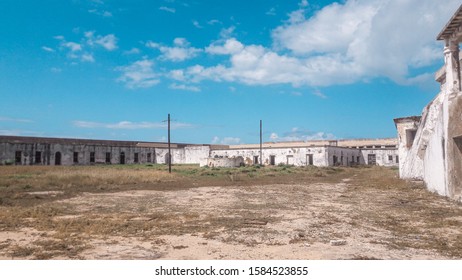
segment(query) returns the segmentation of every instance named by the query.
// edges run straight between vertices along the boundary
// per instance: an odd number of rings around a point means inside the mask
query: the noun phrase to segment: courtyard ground
[[[462,205],[429,192],[418,182],[408,182],[397,179],[397,169],[377,167],[331,168],[279,166],[274,167],[202,168],[195,166],[174,166],[170,175],[162,165],[119,165],[115,166],[78,166],[70,167],[38,166],[0,166],[0,259],[416,259],[462,259]]]

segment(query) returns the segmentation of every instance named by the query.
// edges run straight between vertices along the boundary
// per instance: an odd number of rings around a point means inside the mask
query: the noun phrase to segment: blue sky
[[[11,135],[153,141],[166,141],[166,114],[172,114],[172,142],[232,144],[259,142],[259,119],[263,120],[265,141],[303,141],[312,139],[396,137],[393,118],[420,114],[423,108],[439,91],[439,86],[433,79],[433,73],[443,65],[442,43],[435,41],[436,36],[460,4],[460,0],[446,0],[444,6],[438,0],[275,1],[271,0],[233,1],[196,0],[192,1],[162,0],[155,1],[77,0],[33,1],[1,0],[0,5],[0,135]]]

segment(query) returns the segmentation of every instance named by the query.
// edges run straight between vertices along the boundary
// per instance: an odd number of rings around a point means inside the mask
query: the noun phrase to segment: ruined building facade
[[[462,200],[462,107],[461,74],[459,51],[459,44],[462,39],[462,4],[437,37],[437,40],[444,41],[444,49],[443,53],[445,64],[435,75],[436,81],[440,83],[440,92],[424,109],[421,116],[408,117],[395,119],[395,123],[398,133],[398,149],[400,160],[400,177],[407,179],[419,179],[424,181],[428,189],[457,200]]]
[[[318,166],[343,166],[368,165],[397,166],[399,161],[396,138],[386,139],[327,140],[300,142],[263,143],[261,151],[259,144],[241,145],[217,145],[171,144],[171,159],[173,164],[198,164],[202,166],[216,166],[233,167],[243,165],[276,165],[283,164],[299,166],[313,165]],[[168,162],[168,143],[125,141],[117,141],[74,139],[6,136],[0,136],[0,164],[9,165],[77,165],[108,164],[164,164]]]

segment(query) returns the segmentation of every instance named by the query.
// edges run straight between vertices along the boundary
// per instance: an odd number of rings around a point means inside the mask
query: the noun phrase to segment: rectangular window
[[[134,153],[134,162],[137,163],[139,162],[139,153]]]
[[[399,156],[397,154],[396,159],[396,163],[399,163]]]
[[[40,163],[42,162],[41,158],[42,160],[42,153],[40,151],[36,151],[35,156],[35,163],[38,164],[36,163]]]
[[[15,163],[17,164],[21,164],[22,160],[22,152],[20,151],[16,151],[15,154]]]
[[[73,155],[73,163],[78,163],[78,152],[74,152]]]
[[[106,156],[105,161],[107,164],[111,163],[111,153],[110,152],[106,152]]]
[[[147,153],[147,162],[151,162],[151,153]]]
[[[95,163],[95,152],[90,152],[90,163]]]
[[[388,159],[391,163],[393,161],[393,157],[394,156],[390,155],[389,154]]]

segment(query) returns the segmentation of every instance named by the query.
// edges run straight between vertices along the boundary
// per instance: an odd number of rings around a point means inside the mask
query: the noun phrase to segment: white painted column
[[[444,55],[445,59],[446,73],[446,93],[450,95],[461,91],[460,78],[460,74],[459,51],[459,43],[454,41],[447,39],[445,41]]]

